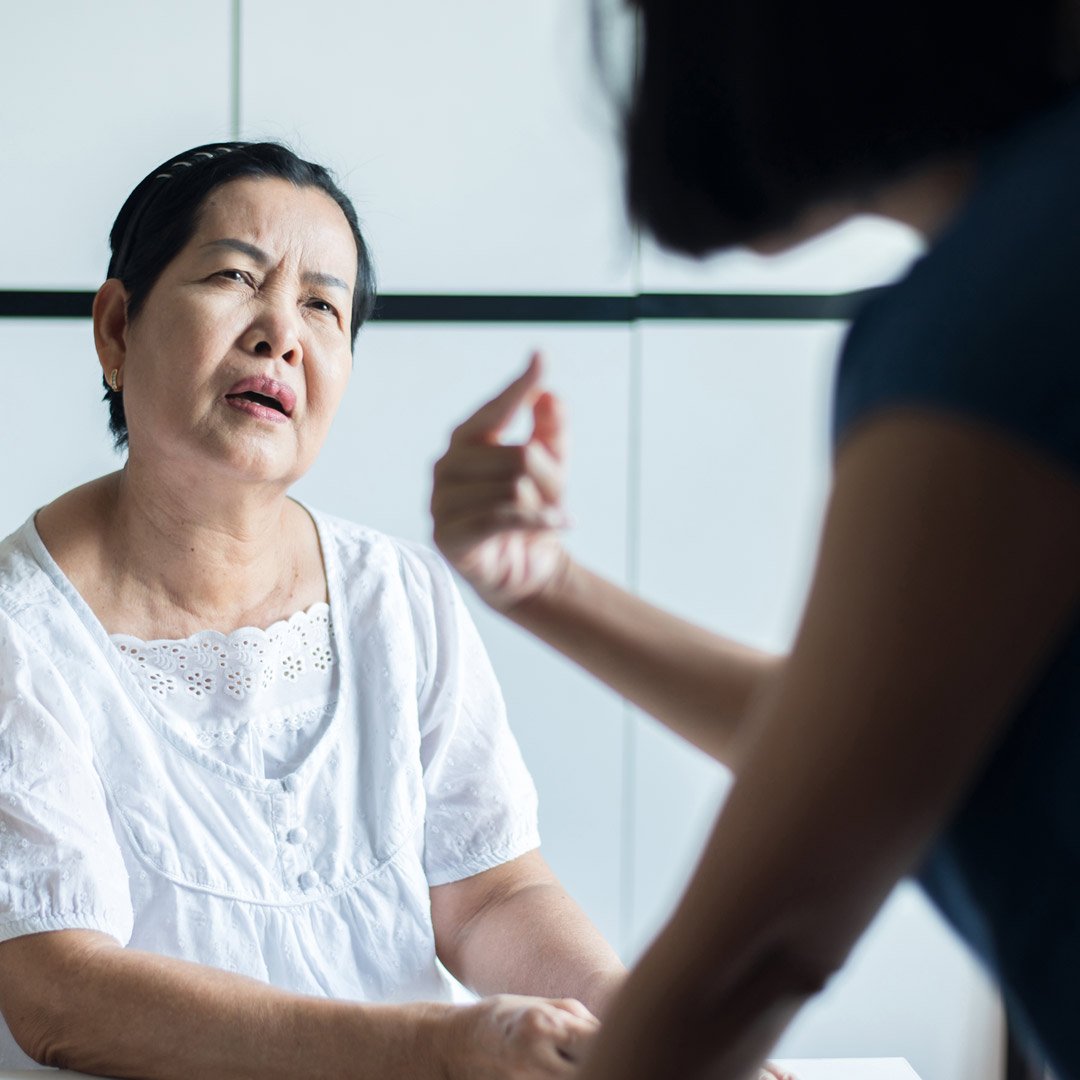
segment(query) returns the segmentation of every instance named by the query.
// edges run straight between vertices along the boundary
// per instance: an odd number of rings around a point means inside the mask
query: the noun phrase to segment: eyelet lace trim
[[[335,662],[334,637],[328,604],[321,602],[265,629],[245,627],[226,635],[210,629],[185,639],[145,641],[126,635],[112,635],[112,642],[151,695],[167,701],[182,692],[198,699],[221,694],[234,700],[258,697],[278,684],[324,679]]]

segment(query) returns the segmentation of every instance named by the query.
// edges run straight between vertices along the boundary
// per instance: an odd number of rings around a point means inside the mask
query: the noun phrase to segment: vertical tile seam
[[[641,469],[643,362],[640,324],[635,317],[629,325],[628,374],[628,407],[626,501],[626,586],[633,594],[640,590]],[[619,929],[620,954],[627,958],[632,945],[636,919],[635,884],[637,863],[636,838],[637,780],[637,739],[638,719],[630,702],[623,700],[621,788],[622,792]],[[635,225],[631,234],[632,252],[631,268],[633,295],[638,296],[642,292],[641,230]],[[635,33],[639,38],[641,30],[639,16]]]
[[[623,714],[621,876],[619,929],[622,955],[626,955],[631,946],[635,917],[637,770],[637,730],[639,722],[633,706],[624,699]],[[627,587],[633,594],[639,591],[640,578],[642,369],[640,329],[636,323],[631,325],[629,348],[629,402],[626,535],[627,567]]]
[[[240,139],[241,121],[241,4],[242,0],[231,0],[230,9],[231,56],[230,61],[230,133],[232,141]]]

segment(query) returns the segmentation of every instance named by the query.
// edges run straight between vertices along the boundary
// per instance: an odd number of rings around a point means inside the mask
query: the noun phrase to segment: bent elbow
[[[72,1003],[65,1002],[63,993],[42,993],[42,986],[30,986],[18,997],[11,996],[4,1004],[3,1015],[12,1037],[21,1050],[41,1066],[94,1073],[101,1070],[92,1068],[90,1049],[92,1029],[84,1012]]]
[[[64,1069],[77,1068],[75,1044],[69,1034],[65,1032],[65,1026],[52,1009],[31,1007],[17,1017],[8,1018],[8,1026],[14,1040],[23,1052],[39,1064],[46,1067]]]
[[[776,950],[767,958],[766,963],[771,970],[771,980],[783,996],[799,1001],[805,1001],[821,992],[843,964],[811,953],[797,943],[790,943]]]
[[[803,943],[796,941],[776,942],[770,949],[761,952],[755,962],[748,966],[736,982],[727,986],[724,1007],[746,1013],[770,1012],[776,1009],[787,1011],[799,1008],[803,1003],[823,990],[840,965],[832,963],[804,947]]]

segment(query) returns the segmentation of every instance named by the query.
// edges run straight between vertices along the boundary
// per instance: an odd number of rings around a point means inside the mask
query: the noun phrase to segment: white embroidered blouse
[[[203,749],[251,774],[278,778],[287,774],[301,762],[335,710],[338,696],[337,659],[328,603],[320,603],[266,629],[246,628],[225,635],[211,629],[182,640],[143,641],[120,633],[110,637],[145,691],[155,699],[171,726]]]
[[[123,635],[109,636],[45,550],[31,520],[0,545],[0,940],[47,930],[82,927],[108,933],[123,944],[236,971],[297,992],[368,1001],[448,998],[449,987],[435,957],[428,888],[486,870],[538,846],[535,791],[506,721],[501,695],[476,631],[443,562],[431,551],[334,519],[316,515],[331,600],[268,628],[145,643]],[[0,1068],[34,1068],[0,1021]]]

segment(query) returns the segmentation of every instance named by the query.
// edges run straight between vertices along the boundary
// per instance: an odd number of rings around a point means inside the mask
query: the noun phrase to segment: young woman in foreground
[[[1043,0],[1018,6],[920,0],[897,9],[893,23],[859,3],[692,3],[687,0],[636,0],[645,44],[627,122],[628,196],[633,215],[666,246],[698,256],[737,243],[779,251],[857,212],[880,212],[921,230],[930,248],[905,279],[868,303],[855,319],[841,357],[834,407],[835,475],[814,580],[791,656],[767,657],[677,620],[582,569],[559,543],[565,427],[535,359],[523,376],[459,428],[437,470],[432,504],[437,544],[483,597],[735,770],[737,778],[686,896],[627,984],[580,1075],[584,1080],[739,1079],[760,1062],[799,1007],[835,973],[898,879],[912,873],[999,980],[1015,1021],[1048,1058],[1060,1080],[1080,1079],[1075,970],[1080,962],[1080,806],[1076,779],[1080,757],[1080,332],[1074,316],[1080,258],[1080,109],[1074,5]],[[532,405],[535,431],[524,446],[499,446],[499,432],[520,404]]]

